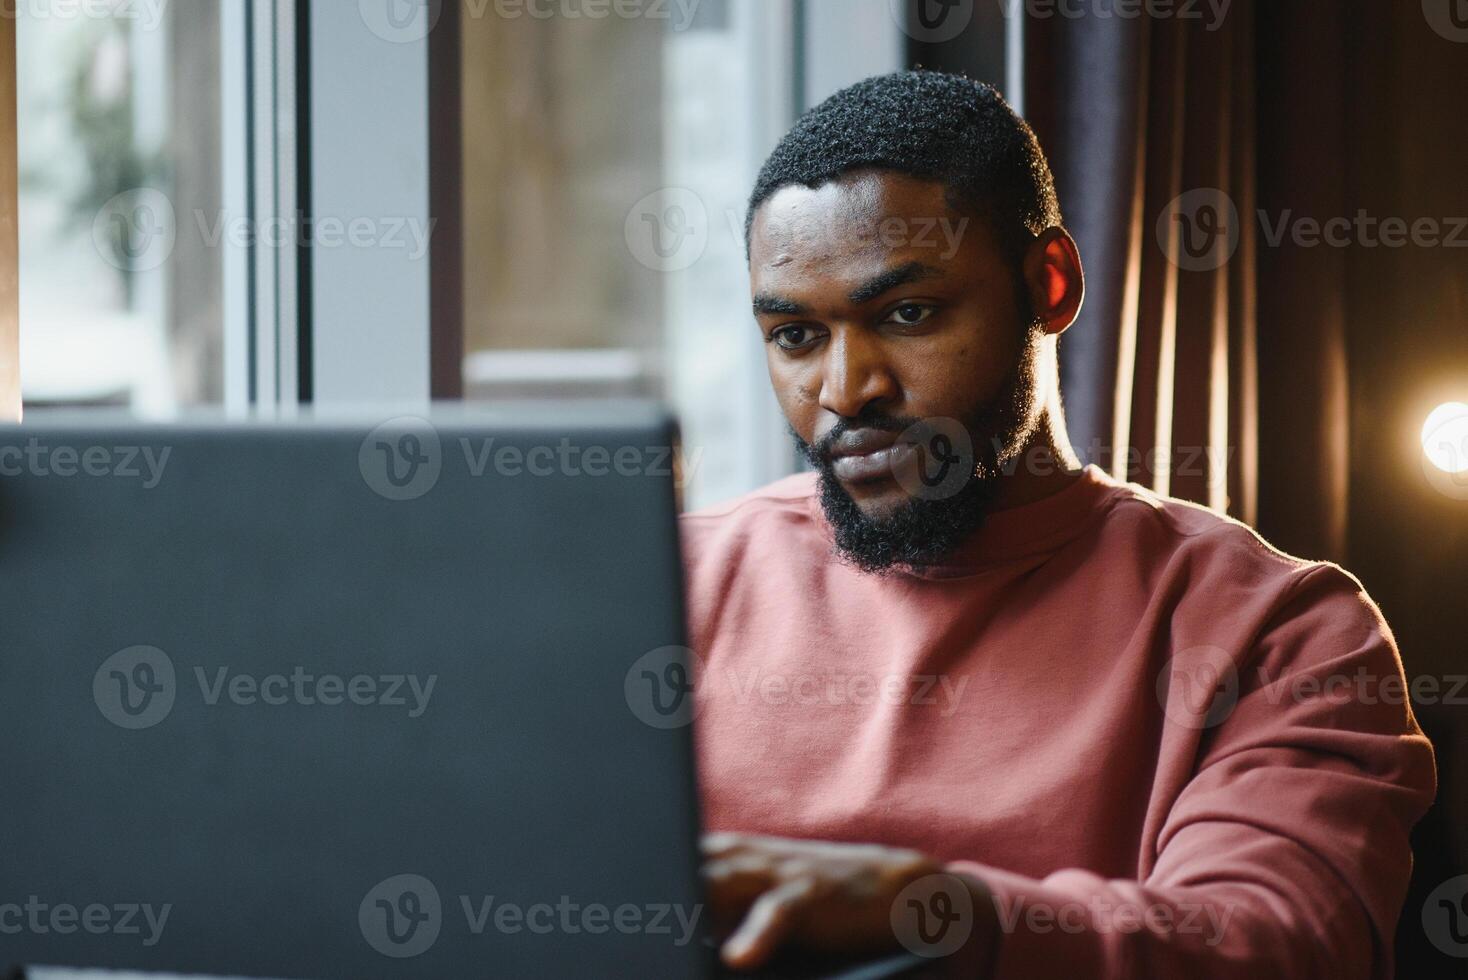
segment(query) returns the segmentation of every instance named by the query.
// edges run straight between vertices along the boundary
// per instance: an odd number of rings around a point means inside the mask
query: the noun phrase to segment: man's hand
[[[931,940],[939,931],[958,937],[959,950],[933,946],[932,956],[951,952],[956,975],[978,977],[989,930],[975,927],[975,915],[992,915],[992,907],[980,883],[948,874],[938,864],[918,852],[885,847],[719,833],[704,837],[704,875],[715,926],[728,936],[722,947],[723,962],[735,969],[755,969],[767,963],[782,948],[791,947],[838,956],[874,955]],[[937,911],[952,917],[946,921],[936,915],[921,935],[914,924],[911,937],[898,935],[916,895],[933,888],[964,893],[938,895]],[[951,927],[961,928],[962,936],[946,931]]]

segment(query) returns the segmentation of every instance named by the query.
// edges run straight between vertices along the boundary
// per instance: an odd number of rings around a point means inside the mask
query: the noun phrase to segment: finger
[[[774,856],[784,856],[806,854],[814,852],[836,856],[858,852],[857,845],[724,831],[704,834],[700,842],[701,849],[705,857],[718,857],[741,851],[756,852]],[[874,852],[884,850],[876,845],[864,849]]]
[[[775,887],[777,881],[768,862],[756,856],[743,855],[706,862],[701,871],[706,895],[711,904],[723,915],[740,914],[762,895]]]
[[[701,848],[705,857],[721,857],[744,847],[746,840],[745,835],[729,832],[714,832],[703,836],[701,842]]]
[[[714,859],[704,862],[700,869],[700,873],[707,883],[716,884],[753,879],[766,883],[765,887],[772,887],[776,877],[775,865],[763,856],[750,854],[737,854],[732,856]]]
[[[764,893],[751,907],[743,921],[722,947],[722,955],[726,965],[736,969],[752,969],[766,964],[793,930],[804,902],[813,893],[815,882],[808,877],[787,882],[772,890]]]

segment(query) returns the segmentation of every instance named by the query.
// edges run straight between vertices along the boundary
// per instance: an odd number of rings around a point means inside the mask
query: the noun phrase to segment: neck
[[[1021,506],[1042,500],[1071,486],[1081,475],[1083,467],[1070,442],[1058,382],[1058,370],[1052,345],[1038,373],[1044,380],[1044,397],[1039,407],[1033,431],[1020,453],[1006,465],[992,509],[997,511]]]

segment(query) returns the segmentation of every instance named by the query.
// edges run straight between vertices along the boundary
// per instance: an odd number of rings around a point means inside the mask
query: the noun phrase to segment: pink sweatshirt
[[[792,477],[726,505],[684,517],[692,644],[698,660],[696,726],[708,829],[913,847],[985,881],[993,894],[1002,934],[995,975],[1004,978],[1386,978],[1392,976],[1392,937],[1412,866],[1407,835],[1435,795],[1434,757],[1406,702],[1402,669],[1390,631],[1356,579],[1334,565],[1296,560],[1269,547],[1247,527],[1201,508],[1154,495],[1090,469],[1068,489],[1037,503],[995,514],[944,568],[884,578],[862,574],[834,560],[811,474]]]

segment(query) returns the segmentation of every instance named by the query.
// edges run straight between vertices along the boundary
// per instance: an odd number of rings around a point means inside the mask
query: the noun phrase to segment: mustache
[[[921,418],[886,415],[879,412],[864,411],[859,416],[851,418],[841,418],[831,430],[814,443],[807,443],[791,428],[791,433],[808,460],[815,466],[825,466],[831,462],[833,449],[837,441],[849,432],[861,430],[872,430],[901,433],[922,422]]]

